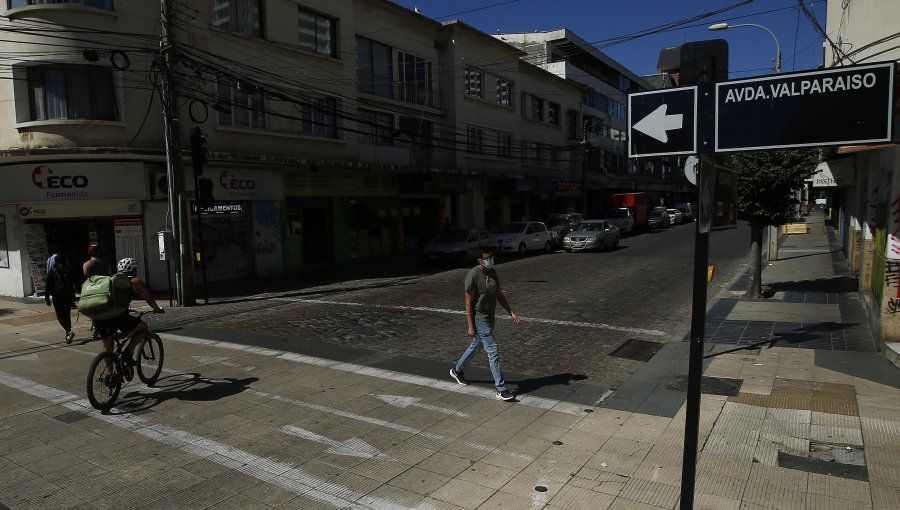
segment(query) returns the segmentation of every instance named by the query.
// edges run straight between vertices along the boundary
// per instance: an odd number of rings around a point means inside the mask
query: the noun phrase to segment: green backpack
[[[82,285],[80,298],[77,305],[79,312],[94,320],[105,320],[117,317],[128,310],[132,296],[131,277],[124,273],[117,273],[111,276],[103,276],[97,275],[89,277]]]

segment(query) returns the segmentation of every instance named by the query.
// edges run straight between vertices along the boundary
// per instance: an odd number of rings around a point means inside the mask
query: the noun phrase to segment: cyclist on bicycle
[[[122,354],[129,363],[134,363],[133,354],[134,349],[144,337],[149,328],[145,322],[130,314],[128,308],[119,315],[111,319],[94,321],[96,329],[101,332],[105,349],[111,352],[114,348],[114,336],[118,330],[128,334],[129,342]],[[143,281],[136,276],[137,262],[132,258],[124,258],[118,262],[117,272],[125,274],[130,277],[131,289],[142,297],[155,312],[163,312],[151,295]]]

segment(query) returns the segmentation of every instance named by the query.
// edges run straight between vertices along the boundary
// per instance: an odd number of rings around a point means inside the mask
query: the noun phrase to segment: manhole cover
[[[867,482],[869,481],[866,465],[847,464],[841,463],[833,460],[831,461],[798,456],[778,451],[778,466],[780,467],[831,476],[850,479]]]
[[[53,417],[64,423],[70,424],[87,418],[87,415],[74,411],[70,411]]]
[[[611,356],[645,362],[650,360],[661,348],[663,344],[636,339],[629,339],[609,354]]]
[[[736,396],[739,394],[743,380],[739,379],[734,379],[703,376],[701,382],[701,393],[706,394],[725,396]],[[687,376],[674,376],[666,387],[666,389],[686,392],[688,385]]]

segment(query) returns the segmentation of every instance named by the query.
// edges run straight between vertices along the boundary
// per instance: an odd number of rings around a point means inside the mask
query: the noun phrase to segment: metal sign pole
[[[706,311],[709,237],[713,218],[713,191],[715,172],[715,167],[710,158],[701,157],[697,167],[698,173],[699,216],[696,223],[692,310],[689,363],[681,491],[681,509],[693,509],[698,448],[699,424]]]

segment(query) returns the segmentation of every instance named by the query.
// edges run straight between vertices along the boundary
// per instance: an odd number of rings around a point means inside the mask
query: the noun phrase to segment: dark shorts
[[[134,330],[141,322],[137,317],[133,316],[126,311],[118,316],[111,319],[94,321],[95,330],[99,332],[102,337],[108,337],[114,335],[117,331],[121,331],[126,334]]]

